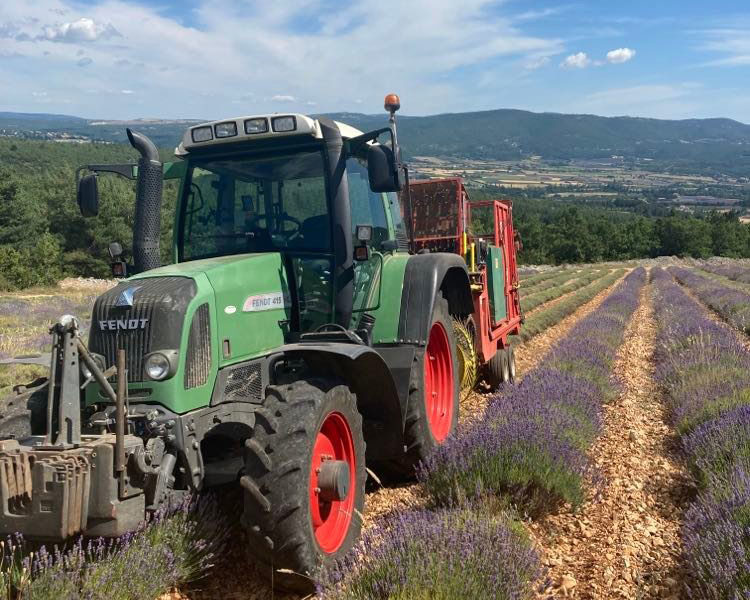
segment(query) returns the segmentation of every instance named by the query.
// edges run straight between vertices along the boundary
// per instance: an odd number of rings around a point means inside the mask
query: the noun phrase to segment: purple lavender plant
[[[725,480],[740,467],[750,472],[750,406],[745,405],[725,413],[719,417],[705,422],[688,435],[683,437],[682,445],[701,488],[705,488],[710,484]]]
[[[729,323],[741,331],[746,332],[750,331],[750,294],[706,277],[693,270],[682,268],[673,267],[669,270],[681,283],[691,289],[700,300],[718,313]]]
[[[684,559],[692,576],[688,589],[690,597],[703,600],[750,599],[750,476],[745,468],[736,468],[731,477],[709,482],[709,486],[687,512],[682,532],[684,543]]]
[[[538,559],[521,528],[502,516],[498,517],[479,509],[466,509],[457,510],[422,511],[403,513],[385,520],[365,533],[355,549],[332,567],[322,571],[318,593],[328,600],[385,600],[397,598],[428,598],[438,600],[453,600],[459,598],[469,600],[513,600],[531,597],[530,585],[540,572]]]
[[[136,530],[116,539],[108,540],[101,538],[85,542],[81,537],[64,549],[55,547],[51,553],[44,546],[32,554],[24,551],[25,545],[21,536],[16,536],[8,542],[13,549],[12,560],[5,560],[2,566],[2,574],[27,573],[26,580],[15,576],[11,587],[15,593],[36,600],[135,600],[156,598],[176,586],[205,576],[213,565],[214,556],[221,551],[227,538],[227,526],[219,517],[214,503],[208,498],[193,502],[188,498],[173,509],[159,511]]]
[[[592,470],[585,451],[599,432],[601,404],[618,392],[611,376],[614,360],[628,321],[638,305],[640,292],[647,278],[643,268],[633,271],[600,307],[580,322],[556,346],[542,365],[527,375],[519,385],[504,390],[491,400],[484,419],[460,430],[437,449],[418,470],[418,478],[436,505],[450,505],[489,495],[502,497],[528,514],[535,515],[554,509],[564,502],[579,504],[583,498],[584,483]]]

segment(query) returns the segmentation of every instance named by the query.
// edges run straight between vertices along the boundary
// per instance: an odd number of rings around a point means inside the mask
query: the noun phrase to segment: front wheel
[[[361,417],[357,409],[355,396],[347,386],[331,379],[309,379],[283,385],[269,386],[264,405],[256,411],[256,424],[252,435],[245,443],[245,474],[241,479],[245,499],[243,520],[251,539],[250,551],[259,562],[268,568],[261,569],[279,588],[309,592],[318,569],[330,564],[351,549],[360,532],[360,516],[364,508],[365,452]]]

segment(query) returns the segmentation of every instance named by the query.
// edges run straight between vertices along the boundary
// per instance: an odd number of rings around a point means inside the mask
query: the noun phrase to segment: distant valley
[[[744,178],[750,174],[750,125],[727,119],[662,120],[631,117],[602,117],[591,115],[571,115],[501,109],[488,111],[399,118],[399,133],[407,157],[423,156],[498,161],[540,160],[549,163],[574,161],[633,166],[643,169],[679,173],[726,174]],[[68,142],[125,142],[125,127],[130,126],[145,132],[161,147],[175,147],[186,127],[199,121],[146,119],[125,121],[80,118],[62,115],[0,112],[0,136]],[[386,121],[385,115],[367,115],[356,113],[335,113],[326,115],[364,130],[383,126]]]

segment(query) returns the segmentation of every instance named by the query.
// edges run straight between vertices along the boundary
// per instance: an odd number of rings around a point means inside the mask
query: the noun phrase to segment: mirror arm
[[[76,182],[80,181],[81,172],[85,170],[91,171],[98,174],[104,172],[113,173],[127,179],[132,180],[136,179],[134,172],[136,165],[135,163],[126,163],[122,164],[97,164],[83,165],[76,170]]]

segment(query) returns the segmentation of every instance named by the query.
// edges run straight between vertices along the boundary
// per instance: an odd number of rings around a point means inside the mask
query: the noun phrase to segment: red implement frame
[[[512,217],[512,206],[510,202],[494,200],[471,203],[461,178],[440,179],[411,181],[409,187],[413,218],[413,253],[426,249],[432,252],[447,252],[459,254],[465,258],[469,267],[474,307],[473,317],[477,328],[477,350],[482,362],[487,362],[499,349],[508,346],[508,336],[520,333],[521,318],[516,259],[516,239]],[[482,250],[487,244],[501,249],[502,255],[506,318],[496,323],[492,317],[489,290],[489,277],[486,260]],[[489,231],[477,231],[482,227],[480,219],[476,218],[476,227],[472,226],[472,210],[490,210]],[[472,244],[476,260],[472,264]]]

